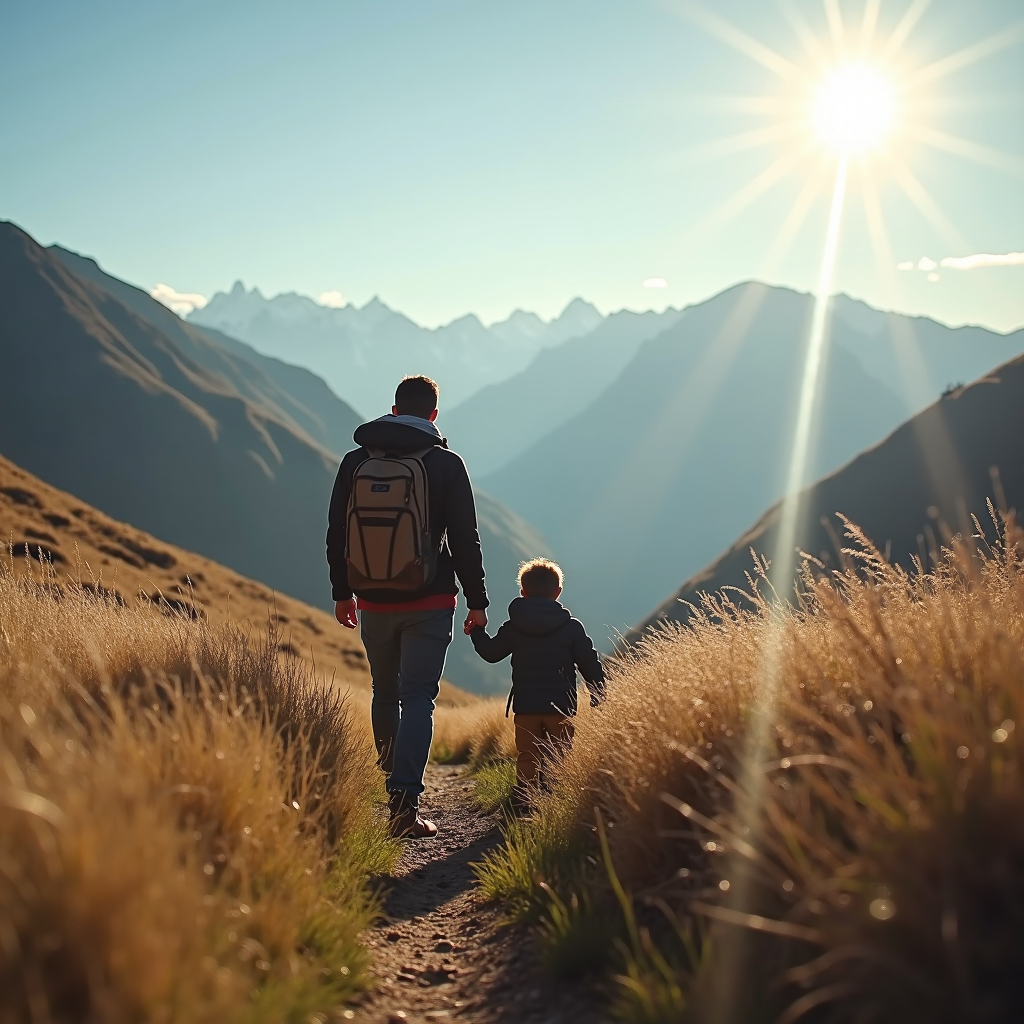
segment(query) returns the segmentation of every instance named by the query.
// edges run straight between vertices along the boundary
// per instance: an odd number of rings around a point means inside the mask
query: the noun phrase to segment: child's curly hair
[[[554,561],[544,558],[534,558],[520,564],[518,576],[518,583],[522,591],[529,597],[541,597],[553,599],[563,585],[564,575],[560,566]]]

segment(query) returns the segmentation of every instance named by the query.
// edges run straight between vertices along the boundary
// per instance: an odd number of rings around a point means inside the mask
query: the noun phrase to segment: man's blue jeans
[[[371,709],[371,721],[380,767],[389,774],[387,789],[389,793],[401,791],[409,795],[410,802],[415,805],[424,788],[423,777],[432,741],[434,709],[448,646],[452,641],[454,608],[448,609],[401,612],[360,612],[361,635],[371,670],[373,694]]]

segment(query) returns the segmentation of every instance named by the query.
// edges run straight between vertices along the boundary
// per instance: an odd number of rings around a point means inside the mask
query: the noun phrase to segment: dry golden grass
[[[438,763],[467,763],[475,768],[498,759],[515,757],[514,734],[511,717],[505,718],[505,698],[493,698],[479,700],[457,706],[439,706],[435,715],[435,726],[431,758]]]
[[[1011,520],[997,546],[980,555],[957,542],[929,575],[910,576],[884,563],[860,538],[855,566],[829,579],[807,577],[804,607],[785,612],[763,600],[756,612],[741,612],[721,598],[709,601],[693,623],[652,634],[613,674],[606,706],[580,720],[575,745],[535,820],[512,829],[509,844],[481,873],[490,893],[537,906],[537,879],[549,881],[565,898],[548,912],[547,935],[569,942],[575,931],[566,917],[569,894],[594,883],[595,827],[606,832],[608,906],[626,908],[618,929],[629,949],[619,987],[619,1015],[628,1021],[744,1020],[911,1021],[1015,1020],[1023,999],[1019,952],[1024,946],[1024,748],[1017,728],[1024,707],[1024,542]],[[612,900],[610,880],[623,886],[623,901]]]
[[[358,634],[339,625],[330,613],[274,591],[211,560],[162,541],[130,525],[116,521],[70,494],[51,486],[0,456],[0,549],[16,548],[15,570],[24,571],[28,557],[37,562],[40,553],[52,561],[58,582],[80,584],[118,600],[132,601],[142,593],[166,609],[201,614],[213,625],[231,624],[263,633],[272,622],[280,652],[303,660],[319,674],[331,678],[341,687],[350,688],[357,699],[368,705],[370,682],[368,665]],[[471,701],[471,696],[442,680],[441,702],[459,704]]]
[[[373,811],[378,780],[365,727],[351,718],[342,693],[316,680],[300,660],[280,657],[275,637],[255,639],[231,628],[160,612],[149,603],[122,604],[71,585],[40,569],[34,576],[7,563],[0,572],[0,1021],[306,1021],[352,994],[363,982],[365,955],[356,938],[373,911],[363,885],[367,872],[389,868],[396,850]]]

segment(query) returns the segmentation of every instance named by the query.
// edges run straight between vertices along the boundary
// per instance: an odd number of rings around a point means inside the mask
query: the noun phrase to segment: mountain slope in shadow
[[[321,549],[326,509],[334,474],[334,457],[265,405],[246,395],[226,373],[214,371],[103,288],[69,271],[62,262],[13,225],[0,225],[0,331],[4,339],[5,372],[0,379],[0,449],[15,462],[63,490],[176,545],[194,550],[310,603],[324,604],[326,587]]]
[[[645,342],[616,380],[579,415],[553,431],[481,482],[487,489],[539,527],[567,569],[567,601],[598,634],[628,627],[649,612],[651,595],[670,591],[722,551],[757,515],[781,496],[792,446],[812,303],[810,296],[754,283],[735,287],[702,304],[688,308],[674,326]],[[804,483],[830,472],[881,439],[907,418],[911,404],[897,378],[884,385],[861,359],[876,341],[845,316],[832,319],[832,340],[823,372],[813,445]],[[992,354],[1024,349],[1024,331],[1006,338],[976,329],[957,332],[941,328],[974,351],[986,337]],[[865,309],[880,321],[894,317]],[[927,363],[927,347],[920,342],[921,358]],[[906,327],[921,334],[917,323]]]
[[[992,527],[986,505],[988,499],[1004,502],[1007,510],[1024,511],[1024,357],[1019,357],[973,384],[946,395],[843,468],[805,489],[800,495],[797,549],[813,555],[827,567],[835,568],[839,560],[836,543],[845,529],[837,513],[852,521],[893,562],[912,570],[915,555],[927,566],[937,543],[941,543],[943,528],[967,534],[975,532],[968,516],[975,515],[992,538]],[[779,502],[711,564],[685,582],[638,630],[664,620],[685,621],[703,593],[717,593],[724,587],[750,589],[745,574],[753,569],[751,549],[768,558],[775,557],[782,508]],[[742,604],[737,594],[728,595]]]
[[[15,225],[0,223],[0,330],[4,371],[0,376],[0,452],[49,483],[169,543],[196,552],[312,605],[331,607],[324,543],[327,509],[341,450],[351,447],[351,427],[360,419],[308,371],[243,358],[245,345],[194,329],[139,290],[105,274],[91,260],[82,275],[68,268],[83,258],[42,248]],[[515,565],[547,546],[530,526],[495,500],[479,496],[482,541],[487,565],[495,569],[495,601],[510,599]],[[470,645],[460,634],[452,651],[452,681],[473,689],[493,689],[500,683],[482,661],[458,658],[459,644]],[[301,400],[303,387],[314,394],[316,412]]]
[[[250,346],[214,329],[189,324],[150,297],[146,292],[103,271],[95,260],[54,245],[48,248],[65,266],[79,276],[92,281],[114,296],[135,313],[156,327],[203,367],[227,377],[244,397],[266,408],[307,435],[315,442],[335,452],[344,451],[350,445],[352,433],[362,420],[355,411],[332,392],[325,382],[310,371],[261,354]]]

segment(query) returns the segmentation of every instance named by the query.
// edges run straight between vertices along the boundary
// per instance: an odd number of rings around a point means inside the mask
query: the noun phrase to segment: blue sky
[[[757,114],[735,112],[715,96],[783,96],[786,83],[694,22],[682,3],[635,0],[411,0],[141,3],[118,0],[0,0],[0,212],[38,237],[97,257],[108,270],[149,288],[158,282],[209,295],[239,278],[269,294],[291,290],[313,295],[335,288],[360,305],[375,294],[424,323],[437,324],[472,310],[489,322],[520,306],[551,316],[578,294],[604,309],[660,307],[700,300],[742,279],[759,277],[809,290],[815,281],[827,214],[827,189],[818,196],[785,254],[768,259],[795,197],[825,156],[814,152],[732,219],[700,224],[770,165],[794,152],[801,135],[711,159],[709,143],[772,123]],[[878,160],[879,202],[893,260],[881,266],[855,189],[849,197],[834,286],[881,306],[1006,329],[1024,325],[1024,266],[959,270],[896,271],[895,262],[1024,250],[1024,38],[1018,27],[1015,42],[929,85],[914,124],[969,141],[968,152],[1003,169],[893,138],[945,225],[931,223]],[[884,37],[915,2],[924,12],[898,54],[903,74],[1021,23],[1021,0],[883,0],[878,28]],[[716,0],[712,7],[744,32],[815,75],[782,5],[765,0]],[[829,38],[826,4],[793,0],[793,7],[822,41]],[[861,23],[864,1],[831,0],[849,26]],[[666,289],[641,287],[656,276],[667,280]]]

